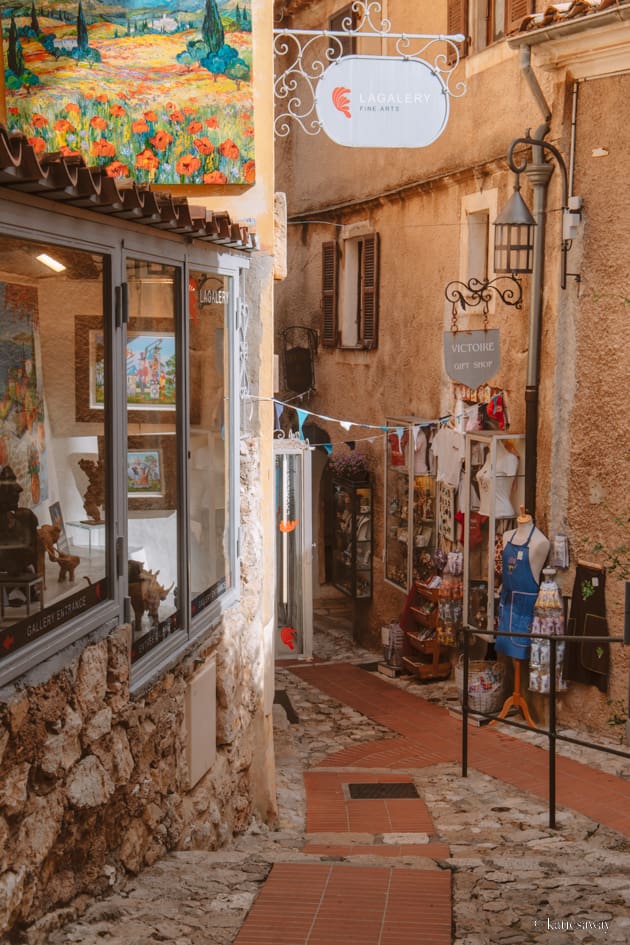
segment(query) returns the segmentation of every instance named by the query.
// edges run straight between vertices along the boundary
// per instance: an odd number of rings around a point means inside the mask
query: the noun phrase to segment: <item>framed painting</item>
[[[177,451],[175,434],[164,434],[152,435],[143,435],[129,436],[127,442],[127,482],[128,510],[133,511],[159,510],[168,511],[177,507]],[[104,438],[98,437],[99,458],[104,458]]]
[[[70,549],[66,531],[60,501],[52,503],[49,507],[49,512],[52,525],[59,528],[59,536],[56,543],[59,550],[62,554],[70,554]]]
[[[129,422],[174,422],[176,405],[176,342],[172,319],[130,319],[127,335],[126,366],[126,382],[128,417]],[[75,323],[75,406],[77,422],[102,421],[106,390],[106,353],[102,318],[96,316],[77,316]]]
[[[177,465],[176,436],[173,434],[153,436],[149,435],[128,436],[127,470],[128,508],[132,510],[173,510],[177,504]]]
[[[72,7],[60,6],[37,7],[29,2],[17,3],[0,0],[5,32],[5,100],[9,126],[26,134],[36,153],[53,152],[83,156],[88,166],[99,165],[112,177],[124,177],[151,184],[216,186],[253,184],[255,180],[252,62],[252,0],[190,0],[184,4],[159,2],[104,4],[99,0],[84,0]]]

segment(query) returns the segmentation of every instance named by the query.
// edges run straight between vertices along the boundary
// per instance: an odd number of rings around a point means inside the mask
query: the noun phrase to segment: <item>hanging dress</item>
[[[529,544],[536,526],[533,524],[525,544],[518,545],[509,540],[503,550],[502,561],[502,586],[499,605],[498,632],[511,634],[511,636],[497,636],[495,643],[496,651],[512,658],[523,660],[529,657],[531,641],[529,636],[533,619],[534,608],[538,592],[538,584],[533,575],[529,559]]]

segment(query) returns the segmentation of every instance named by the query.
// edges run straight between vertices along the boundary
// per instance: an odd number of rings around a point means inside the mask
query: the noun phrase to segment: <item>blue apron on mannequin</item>
[[[514,635],[495,638],[495,650],[512,658],[524,660],[529,657],[531,641],[528,635],[531,631],[533,613],[538,592],[538,584],[532,573],[529,557],[529,544],[536,525],[533,524],[525,544],[515,545],[511,540],[507,542],[502,555],[502,585],[499,608],[498,631]]]

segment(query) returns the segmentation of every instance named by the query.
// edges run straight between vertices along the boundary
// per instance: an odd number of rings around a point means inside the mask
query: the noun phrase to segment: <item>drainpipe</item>
[[[533,216],[537,224],[534,231],[533,269],[531,283],[528,353],[525,398],[525,508],[531,515],[535,517],[536,503],[537,454],[540,342],[544,276],[545,230],[546,219],[545,214],[548,183],[554,166],[544,160],[544,150],[540,147],[532,147],[532,160],[524,170],[533,188]],[[520,48],[520,68],[542,113],[544,122],[533,135],[534,139],[543,140],[549,131],[551,111],[531,66],[531,48],[526,45]]]
[[[541,111],[545,123],[549,122],[551,118],[551,110],[545,98],[541,88],[531,66],[531,46],[525,45],[520,47],[520,67],[523,74]]]
[[[545,210],[546,206],[548,183],[553,171],[553,165],[545,161],[543,147],[532,146],[532,161],[528,163],[524,172],[531,183],[533,194],[533,217],[537,224],[534,230],[533,263],[531,286],[528,351],[525,397],[525,510],[535,517],[536,504],[537,454],[540,344],[543,295],[546,218]],[[532,138],[542,141],[550,129],[546,122],[536,130]]]

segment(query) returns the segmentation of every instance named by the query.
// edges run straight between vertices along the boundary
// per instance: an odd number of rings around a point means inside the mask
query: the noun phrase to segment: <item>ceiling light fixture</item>
[[[66,266],[46,253],[42,253],[36,257],[38,261],[45,265],[52,270],[58,273],[64,271],[66,268]]]

